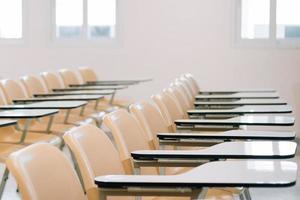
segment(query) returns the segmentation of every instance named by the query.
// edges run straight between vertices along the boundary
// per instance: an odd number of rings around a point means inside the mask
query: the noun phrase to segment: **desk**
[[[48,97],[32,98],[18,99],[14,99],[13,102],[16,103],[36,102],[47,101],[91,101],[98,100],[104,98],[104,96],[102,95],[69,95],[67,96],[62,96]]]
[[[194,97],[198,100],[202,100],[219,99],[274,99],[279,98],[279,95],[276,93],[234,93],[236,94],[220,95],[197,95]]]
[[[15,109],[13,110],[22,109],[63,109],[67,110],[66,113],[64,121],[64,123],[68,123],[68,119],[71,111],[71,109],[80,108],[78,107],[83,107],[88,103],[85,101],[44,101],[40,102],[22,105],[19,104],[15,105],[6,105],[0,106],[0,110],[8,110]]]
[[[276,90],[274,89],[244,89],[238,90],[234,89],[230,90],[230,89],[228,90],[207,90],[199,91],[199,94],[226,94],[243,93],[257,93],[261,92],[263,93],[272,92],[276,92]]]
[[[0,118],[20,119],[26,119],[25,125],[23,130],[22,132],[22,136],[20,142],[21,143],[23,143],[25,139],[32,119],[37,118],[49,116],[51,116],[47,127],[47,132],[50,132],[53,120],[54,114],[58,113],[60,111],[56,109],[41,109],[37,110],[31,109],[20,109],[18,110],[14,110],[0,111]]]
[[[131,152],[131,156],[136,160],[147,160],[145,161],[154,160],[165,159],[171,160],[175,159],[186,160],[194,159],[201,160],[208,160],[231,159],[276,159],[293,158],[295,155],[297,146],[296,142],[284,141],[260,141],[244,142],[238,141],[240,142],[225,142],[214,145],[213,146],[198,150],[143,150],[135,151]]]
[[[41,94],[34,94],[35,97],[40,97],[57,96],[64,96],[69,95],[73,96],[80,95],[111,95],[115,93],[115,90],[83,90],[78,90],[74,91],[58,91],[53,93]]]
[[[270,105],[265,105],[261,106],[243,106],[232,109],[201,109],[189,110],[186,112],[190,115],[235,115],[254,114],[269,114],[288,113],[292,113],[292,109],[290,106],[284,105],[274,105],[276,106]]]
[[[77,87],[63,88],[53,89],[54,92],[63,91],[70,91],[87,90],[119,90],[127,88],[127,86],[118,86],[120,85],[114,86],[97,86],[91,85],[93,86],[83,86]]]
[[[3,110],[8,109],[6,110],[15,109],[73,109],[81,107],[86,105],[88,103],[85,101],[44,101],[40,102],[28,104],[20,105],[22,104],[10,105],[2,105],[0,106],[0,110]]]
[[[105,80],[93,81],[89,81],[88,80],[87,85],[132,85],[137,84],[143,82],[148,82],[154,80],[151,78],[147,79],[133,80]],[[72,86],[71,84],[70,86]]]
[[[189,126],[206,125],[223,126],[230,125],[228,126],[238,127],[242,125],[263,126],[293,126],[295,121],[295,117],[285,116],[241,116],[239,117],[235,117],[227,119],[183,119],[175,120],[175,124],[179,126]]]
[[[200,189],[204,187],[286,187],[295,185],[297,177],[297,165],[295,162],[285,161],[217,161],[207,163],[192,169],[190,171],[177,175],[162,176],[148,175],[115,175],[99,176],[95,178],[95,183],[99,188],[104,189],[105,195],[113,194],[113,192],[108,189],[118,189],[123,190],[124,194],[129,193],[129,189],[132,187],[139,187],[140,193],[143,188],[161,189],[165,188],[182,189],[183,193],[185,188],[196,188]],[[157,193],[161,195],[161,190]]]
[[[239,99],[241,100],[229,101],[195,101],[194,104],[196,106],[206,107],[231,106],[235,106],[254,105],[286,105],[287,103],[279,99]]]
[[[239,130],[233,130],[224,132],[216,133],[158,133],[157,136],[160,140],[169,140],[171,141],[183,139],[196,140],[250,140],[294,140],[296,135],[295,132],[291,132],[287,131],[286,132],[278,131],[259,131]]]
[[[17,124],[17,120],[5,120],[1,119],[0,122],[0,127],[3,127],[15,125]]]

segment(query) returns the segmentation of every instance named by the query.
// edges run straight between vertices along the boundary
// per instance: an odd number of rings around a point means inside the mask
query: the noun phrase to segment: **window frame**
[[[20,38],[1,38],[0,36],[0,43],[2,46],[5,45],[24,45],[25,43],[26,38],[27,34],[27,29],[25,29],[25,22],[27,22],[27,7],[28,1],[21,0],[22,6],[22,23],[21,21],[22,37]]]
[[[242,0],[235,0],[235,13],[234,17],[235,27],[235,35],[234,33],[235,46],[242,47],[261,47],[282,48],[300,48],[300,37],[298,38],[284,38],[280,39],[276,38],[277,25],[276,22],[277,0],[269,0],[270,2],[270,12],[269,33],[269,38],[253,39],[242,38],[241,35],[242,12]]]
[[[88,14],[87,1],[89,0],[83,0],[83,23],[81,33],[79,37],[77,38],[61,38],[57,37],[56,32],[56,0],[51,0],[51,11],[52,9],[51,16],[51,38],[52,42],[54,45],[75,46],[116,46],[118,42],[120,33],[119,26],[119,1],[115,0],[116,2],[116,13],[115,36],[113,37],[109,37],[89,38],[88,35],[88,19],[87,21]]]

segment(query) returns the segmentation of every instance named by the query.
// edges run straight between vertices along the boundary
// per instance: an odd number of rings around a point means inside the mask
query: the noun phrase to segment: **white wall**
[[[27,20],[31,22],[28,26],[28,35],[26,43],[21,47],[14,47],[0,46],[0,55],[1,77],[16,77],[30,73],[36,73],[46,70],[54,70],[65,67],[91,66],[97,69],[101,77],[109,78],[154,77],[156,82],[134,87],[124,94],[128,96],[143,97],[159,91],[164,87],[177,75],[184,72],[191,72],[197,77],[202,88],[251,88],[260,87],[277,89],[282,97],[288,101],[294,108],[296,117],[300,120],[300,53],[299,49],[241,48],[235,47],[232,38],[234,28],[233,13],[234,9],[232,0],[119,0],[119,12],[120,40],[116,46],[108,47],[70,47],[56,46],[51,43],[49,32],[50,16],[50,0],[26,0],[29,4],[30,9]]]

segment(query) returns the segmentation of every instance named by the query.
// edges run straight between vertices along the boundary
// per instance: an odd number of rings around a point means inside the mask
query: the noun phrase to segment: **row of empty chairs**
[[[62,151],[50,144],[40,143],[31,145],[11,154],[7,160],[7,166],[17,181],[22,199],[105,199],[109,196],[124,199],[140,198],[140,196],[148,196],[152,198],[156,196],[201,199],[207,198],[218,199],[233,199],[236,195],[241,199],[251,199],[248,187],[281,187],[294,185],[296,180],[297,166],[295,162],[276,160],[295,156],[296,143],[291,141],[251,141],[251,131],[242,130],[235,127],[198,127],[177,125],[176,121],[185,119],[190,120],[187,110],[195,108],[195,98],[200,92],[197,82],[191,74],[184,74],[173,81],[168,88],[157,94],[151,96],[151,100],[145,100],[133,103],[125,109],[123,100],[113,104],[119,106],[112,109],[108,109],[113,101],[106,100],[98,107],[106,111],[103,120],[103,124],[85,123],[73,123],[60,134],[71,153],[73,164],[68,160]],[[98,81],[90,69],[83,77],[85,83],[79,82],[72,74],[61,91],[94,91],[86,92],[87,96],[92,95],[104,88],[108,89],[119,88],[114,86],[135,84],[140,81]],[[218,136],[213,142],[204,140],[177,141],[165,142],[158,138],[159,133],[179,135],[184,130],[186,134]],[[30,94],[31,99],[36,94],[44,94],[54,91],[59,86],[54,86],[46,91],[39,89],[38,79],[28,76],[21,79]],[[228,141],[228,129],[232,136],[239,135],[239,141]],[[281,134],[288,140],[294,140],[294,134],[289,132]],[[276,139],[276,133],[270,131],[264,137]],[[87,106],[88,115],[96,113],[92,106]],[[55,124],[67,125],[59,120],[54,120]],[[81,114],[79,110],[74,119]],[[223,139],[218,139],[219,135],[223,135]],[[243,151],[248,147],[250,151]],[[272,150],[279,147],[278,151]]]
[[[71,91],[63,95],[53,90],[60,89],[69,88],[69,80],[72,84],[76,80],[80,81],[80,75],[82,74],[81,78],[84,82],[91,81],[97,81],[95,73],[91,68],[80,68],[78,74],[73,71],[65,69],[61,70],[57,73],[45,72],[38,76],[30,75],[22,77],[18,80],[8,79],[1,80],[0,85],[0,118],[16,119],[19,121],[3,121],[3,126],[0,131],[0,154],[1,162],[4,162],[9,154],[30,144],[41,142],[45,142],[63,149],[64,143],[61,136],[72,127],[87,123],[91,123],[100,126],[105,112],[110,112],[119,107],[126,107],[128,103],[126,100],[117,101],[119,99],[107,100],[105,96],[110,96],[115,95],[116,91],[120,89],[126,89],[130,84],[124,86],[108,85],[98,87],[93,90],[88,90],[98,92],[98,95],[84,95],[80,92],[85,90],[77,90],[73,92]],[[0,194],[2,194],[8,175],[8,170],[5,169],[0,188]],[[113,103],[118,102],[118,107]]]

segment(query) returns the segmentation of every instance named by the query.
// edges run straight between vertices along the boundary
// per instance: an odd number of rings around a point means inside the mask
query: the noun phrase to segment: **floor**
[[[298,181],[298,182],[295,186],[287,188],[283,188],[279,189],[280,188],[272,189],[265,189],[267,188],[259,189],[250,189],[251,197],[252,195],[252,200],[269,200],[267,199],[274,200],[285,200],[283,199],[290,200],[299,200],[300,198],[300,181]],[[7,183],[3,196],[2,200],[20,200],[20,196],[19,195],[16,191],[17,186],[15,181],[13,177],[11,175]],[[296,161],[300,167],[300,152],[299,148],[298,148],[296,157],[290,160]],[[2,174],[4,167],[2,164],[0,168]],[[298,172],[298,180],[300,180],[300,175]],[[300,141],[300,139],[299,138],[298,141],[298,145]]]

